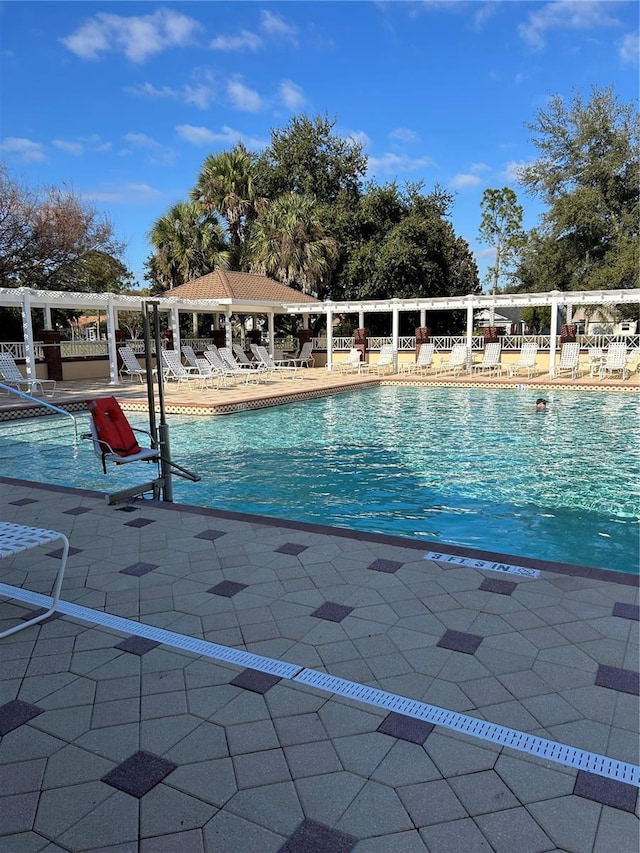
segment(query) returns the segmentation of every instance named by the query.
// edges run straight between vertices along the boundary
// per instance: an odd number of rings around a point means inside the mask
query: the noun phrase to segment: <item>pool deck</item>
[[[0,844],[3,853],[74,851],[113,853],[418,853],[514,853],[637,853],[640,836],[638,789],[640,779],[638,640],[640,611],[637,579],[536,561],[511,558],[515,571],[496,570],[467,552],[468,559],[433,558],[424,542],[145,500],[110,507],[101,494],[0,478],[3,521],[64,532],[72,545],[58,612],[51,619],[0,640]],[[41,602],[28,591],[47,594],[60,562],[60,550],[44,546],[0,561],[3,583],[15,588],[16,599],[0,597],[0,631],[27,615]],[[304,379],[209,392],[170,386],[166,400],[182,409],[246,403],[266,395],[282,402],[292,394],[325,393],[338,381],[323,371],[308,371]],[[131,383],[120,389],[94,383],[66,384],[54,401],[73,408],[86,398],[111,392],[134,408],[145,402],[144,389]],[[379,381],[340,376],[340,388]],[[25,414],[3,402],[4,419]],[[537,397],[538,381],[525,383]]]

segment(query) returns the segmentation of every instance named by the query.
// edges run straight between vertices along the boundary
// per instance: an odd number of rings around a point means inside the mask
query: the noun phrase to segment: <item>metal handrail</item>
[[[6,391],[50,410],[58,414],[71,418],[74,426],[75,442],[77,443],[78,439],[77,418],[71,413],[65,410],[43,400],[20,390],[4,384],[0,381],[0,390]]]

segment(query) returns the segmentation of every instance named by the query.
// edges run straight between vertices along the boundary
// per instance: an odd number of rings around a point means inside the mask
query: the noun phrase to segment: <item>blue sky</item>
[[[124,259],[142,286],[151,224],[175,202],[186,199],[206,154],[231,148],[239,139],[256,152],[268,145],[272,128],[283,128],[295,114],[327,114],[336,121],[335,132],[359,139],[368,158],[368,177],[374,181],[423,182],[428,192],[437,182],[455,194],[452,222],[457,233],[468,240],[483,274],[491,251],[477,240],[483,189],[513,186],[525,211],[525,228],[536,224],[541,207],[516,184],[516,169],[536,156],[527,126],[552,95],[590,94],[592,86],[613,86],[620,100],[638,102],[638,2],[559,0],[552,2],[468,2],[435,0],[428,2],[5,2],[0,5],[1,59],[0,156],[13,178],[32,187],[66,184],[111,219],[117,236],[128,244]]]

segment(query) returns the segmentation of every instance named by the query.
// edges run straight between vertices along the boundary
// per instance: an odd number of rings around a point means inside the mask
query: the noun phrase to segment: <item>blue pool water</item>
[[[174,500],[178,502],[425,539],[434,546],[445,543],[627,572],[637,572],[640,559],[640,403],[636,395],[608,393],[549,392],[549,407],[543,411],[534,411],[535,392],[527,391],[393,387],[383,387],[225,417],[169,416],[173,459],[203,477],[197,485],[174,478]],[[111,469],[105,477],[88,441],[74,450],[66,423],[56,417],[27,422],[0,425],[0,471],[8,476],[113,492],[149,478],[149,469],[132,465]],[[144,416],[135,416],[133,425],[144,426]]]

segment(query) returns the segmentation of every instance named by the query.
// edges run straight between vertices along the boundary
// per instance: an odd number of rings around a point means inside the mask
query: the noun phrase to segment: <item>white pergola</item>
[[[103,293],[76,293],[57,291],[39,291],[28,288],[0,288],[0,307],[20,307],[22,316],[27,377],[35,377],[35,353],[32,318],[32,309],[44,310],[44,329],[51,329],[51,309],[104,310],[106,317],[110,383],[119,384],[115,333],[118,328],[118,311],[143,311],[145,303],[154,303],[169,314],[169,327],[173,334],[175,348],[180,350],[179,312],[222,314],[227,318],[226,329],[227,343],[231,345],[231,325],[228,321],[232,313],[268,315],[270,348],[273,348],[273,319],[276,314],[301,315],[306,327],[310,315],[326,315],[327,339],[327,369],[332,370],[333,317],[340,314],[358,314],[360,328],[365,326],[365,315],[373,313],[390,313],[392,317],[391,335],[394,349],[398,348],[400,312],[419,312],[421,326],[425,325],[427,312],[458,310],[466,310],[466,344],[471,345],[474,312],[480,309],[551,307],[550,340],[556,340],[558,333],[558,310],[564,306],[570,311],[579,306],[607,306],[631,304],[640,305],[640,289],[596,291],[551,292],[523,294],[475,294],[453,297],[377,300],[352,300],[343,302],[281,303],[253,301],[249,302],[236,299],[178,299],[171,297],[149,297]],[[550,374],[555,376],[555,347],[550,352]]]

